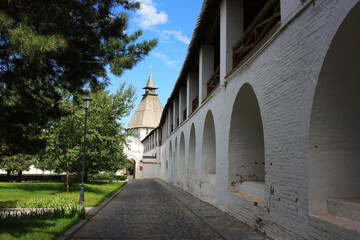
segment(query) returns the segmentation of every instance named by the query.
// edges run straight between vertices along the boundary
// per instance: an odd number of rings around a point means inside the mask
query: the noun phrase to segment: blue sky
[[[141,89],[145,86],[151,70],[155,85],[159,88],[157,91],[159,99],[164,106],[180,73],[195,26],[199,14],[202,6],[202,0],[140,0],[142,6],[139,11],[131,13],[129,24],[129,32],[133,32],[138,29],[143,30],[143,35],[140,40],[157,38],[159,42],[157,47],[142,61],[135,67],[131,70],[125,71],[123,75],[119,77],[110,74],[111,84],[108,88],[113,94],[120,84],[125,81],[136,88],[137,99],[135,103],[135,107],[129,117],[123,118],[122,121],[126,128],[141,99],[145,90]]]

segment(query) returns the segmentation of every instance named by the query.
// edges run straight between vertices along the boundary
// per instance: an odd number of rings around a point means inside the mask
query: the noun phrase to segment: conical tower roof
[[[152,76],[151,72],[146,85],[143,89],[159,89],[155,86]]]
[[[143,128],[156,128],[160,121],[161,116],[163,109],[163,107],[155,92],[156,89],[151,73],[145,88],[145,93],[131,120],[128,125],[126,129]]]

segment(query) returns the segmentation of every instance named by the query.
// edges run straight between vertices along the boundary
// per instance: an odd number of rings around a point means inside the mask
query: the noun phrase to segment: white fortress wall
[[[275,239],[360,239],[360,218],[353,214],[340,211],[340,205],[357,211],[343,199],[360,199],[360,163],[359,159],[360,127],[360,100],[358,96],[360,73],[360,31],[358,27],[360,12],[360,5],[358,0],[340,1],[293,1],[281,0],[281,25],[262,47],[237,69],[225,78],[220,80],[220,85],[204,101],[202,72],[197,79],[192,72],[188,72],[187,87],[195,86],[192,81],[199,81],[200,105],[192,114],[190,101],[197,95],[187,88],[187,119],[177,125],[176,120],[181,114],[184,96],[180,93],[181,99],[170,102],[165,122],[162,126],[162,143],[156,152],[161,165],[158,177],[177,186],[233,215],[250,226],[264,232]],[[208,61],[201,66],[202,57],[213,56],[208,43],[205,48],[199,49],[199,70],[209,75],[205,68]],[[220,52],[220,76],[224,76],[228,65],[221,62],[225,53]],[[229,48],[220,46],[221,51]],[[220,15],[220,19],[230,19]],[[232,0],[225,0],[230,5]]]

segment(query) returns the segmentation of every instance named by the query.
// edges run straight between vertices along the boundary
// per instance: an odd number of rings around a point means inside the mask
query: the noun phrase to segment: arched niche
[[[177,154],[177,138],[175,138],[173,150],[172,161],[172,174],[171,172],[173,182],[177,182],[178,180],[178,166],[177,161],[178,163]]]
[[[168,167],[167,172],[168,180],[171,180],[171,176],[172,162],[173,153],[172,152],[172,143],[170,140],[169,143],[170,141],[169,146],[169,152],[168,152],[169,154],[167,159],[168,163]]]
[[[165,169],[167,170],[169,166],[167,165],[169,165],[168,162],[168,157],[166,149],[166,147],[163,153],[163,159],[167,160],[166,161],[166,168]]]
[[[189,156],[187,174],[188,172],[188,178],[192,180],[196,179],[195,178],[195,156],[196,142],[195,129],[194,124],[192,124],[190,132],[189,145]]]
[[[184,178],[185,160],[185,141],[184,134],[183,131],[180,138],[179,147],[179,157],[178,172],[179,180],[183,180]]]
[[[244,84],[241,88],[234,103],[231,118],[229,140],[229,164],[228,173],[229,191],[242,193],[251,195],[263,201],[265,192],[265,169],[263,125],[259,105],[256,96],[252,88],[249,84]]]
[[[315,92],[312,108],[309,135],[308,180],[309,212],[316,214],[324,214],[329,213],[337,215],[336,205],[341,205],[349,201],[360,206],[360,81],[360,30],[359,26],[360,20],[360,4],[358,3],[350,12],[341,25],[332,41],[322,66]],[[352,211],[349,204],[343,209],[348,209],[351,215]]]
[[[216,137],[214,121],[213,115],[211,111],[208,111],[208,112],[205,119],[204,125],[203,138],[202,150],[201,171],[201,181],[204,182],[214,185],[216,184]]]
[[[129,167],[126,169],[127,175],[131,176],[132,175],[134,179],[135,177],[135,176],[136,162],[134,158],[131,158],[127,160],[130,162],[130,167]]]

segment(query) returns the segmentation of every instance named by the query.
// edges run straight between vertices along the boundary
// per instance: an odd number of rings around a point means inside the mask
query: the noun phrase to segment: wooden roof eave
[[[216,0],[204,0],[202,8],[194,31],[189,45],[187,54],[184,63],[174,87],[165,105],[160,121],[159,126],[161,126],[165,123],[168,106],[175,97],[180,88],[186,84],[186,80],[187,74],[192,68],[193,63],[194,59],[198,59],[198,53],[201,46],[202,35],[208,28],[209,22],[213,20],[214,16],[210,13],[212,12],[220,6],[220,2]]]

